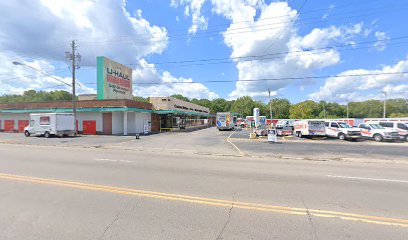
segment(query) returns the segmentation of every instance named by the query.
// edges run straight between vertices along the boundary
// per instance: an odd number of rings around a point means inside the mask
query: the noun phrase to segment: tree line
[[[347,115],[347,105],[324,101],[316,102],[311,100],[307,100],[294,104],[285,98],[275,98],[271,100],[271,105],[273,118],[288,119],[286,118],[297,119],[328,118],[345,118]],[[218,98],[213,100],[203,99],[190,99],[180,94],[170,96],[209,108],[211,113],[222,112],[235,112],[244,117],[253,115],[253,108],[259,108],[261,115],[266,116],[270,119],[269,103],[255,100],[249,96],[245,96],[232,100],[227,100],[222,98]],[[38,102],[47,101],[68,100],[72,100],[72,94],[64,90],[50,91],[51,92],[41,91],[29,90],[20,95],[12,94],[0,96],[0,103],[23,102]],[[348,116],[351,118],[379,118],[383,116],[383,101],[377,100],[366,100],[368,101],[352,102],[348,103]],[[408,99],[389,99],[386,101],[387,117],[408,117]],[[133,100],[144,102],[149,102],[149,98],[144,98],[136,95]]]

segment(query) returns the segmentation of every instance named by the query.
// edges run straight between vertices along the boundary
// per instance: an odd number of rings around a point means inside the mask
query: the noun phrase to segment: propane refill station
[[[258,108],[254,108],[253,111],[254,120],[255,124],[255,129],[258,129],[260,124],[259,119],[260,121],[260,109]]]

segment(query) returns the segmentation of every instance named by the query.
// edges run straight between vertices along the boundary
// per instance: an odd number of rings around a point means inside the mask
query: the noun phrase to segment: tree
[[[327,119],[334,118],[341,118],[346,116],[346,106],[341,105],[337,103],[333,103],[322,101],[320,101],[319,104],[320,112],[317,117],[320,118],[329,118]]]
[[[253,100],[250,96],[243,96],[233,101],[230,110],[231,112],[235,112],[240,113],[243,117],[248,116],[252,116],[253,114],[253,109],[256,108],[260,108],[260,115],[265,115],[265,117],[267,113],[265,104],[261,102]]]
[[[269,110],[269,105],[271,102],[272,106],[272,112],[273,118],[284,119],[290,118],[289,117],[289,111],[291,104],[288,99],[284,98],[280,99],[281,98],[274,98],[276,99],[272,99],[266,106],[268,114],[266,115],[270,117]]]
[[[320,113],[320,109],[319,104],[311,100],[307,100],[291,106],[289,111],[290,113],[290,118],[293,119],[310,119],[317,118],[319,113]]]
[[[135,96],[134,95],[133,100],[140,102],[142,102],[149,103],[150,101],[149,97],[145,98],[144,98],[140,96]]]
[[[221,112],[228,112],[230,109],[230,105],[227,100],[226,100],[222,98],[217,98],[219,99],[215,99],[211,102],[210,111],[210,112],[214,113]]]
[[[190,99],[180,94],[176,94],[169,96],[175,98],[188,102],[190,102]]]
[[[68,92],[63,90],[59,90],[47,92],[43,91],[27,90],[21,95],[6,95],[0,96],[0,103],[21,102],[40,102],[47,101],[66,100],[71,100],[72,98],[72,94]]]

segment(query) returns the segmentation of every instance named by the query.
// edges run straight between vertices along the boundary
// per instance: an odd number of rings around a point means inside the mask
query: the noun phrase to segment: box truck
[[[47,138],[53,135],[62,136],[73,135],[75,132],[75,124],[74,115],[71,113],[40,113],[36,114],[30,114],[30,118],[29,125],[24,128],[24,133],[27,138],[31,135],[43,135]]]
[[[233,130],[235,126],[234,117],[230,112],[218,112],[216,115],[216,117],[217,129],[221,131],[222,130]]]

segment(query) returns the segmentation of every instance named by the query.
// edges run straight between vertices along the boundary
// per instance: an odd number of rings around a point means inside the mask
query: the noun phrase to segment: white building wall
[[[127,123],[128,125],[128,134],[132,134],[136,133],[135,120],[136,115],[135,112],[129,112],[127,113],[128,119]]]
[[[14,120],[14,129],[17,130],[18,128],[18,120],[29,120],[29,113],[0,113],[0,118],[1,122],[0,129],[4,130],[4,120]]]
[[[78,131],[83,131],[83,121],[86,120],[91,120],[96,121],[96,131],[98,132],[102,132],[103,128],[102,121],[102,113],[100,112],[77,112],[78,127]]]
[[[112,134],[123,134],[123,112],[112,112]],[[128,124],[129,126],[129,123]]]
[[[136,133],[143,133],[144,129],[144,125],[146,121],[151,121],[151,113],[141,113],[137,112],[136,115],[136,119],[135,123],[136,127]]]

